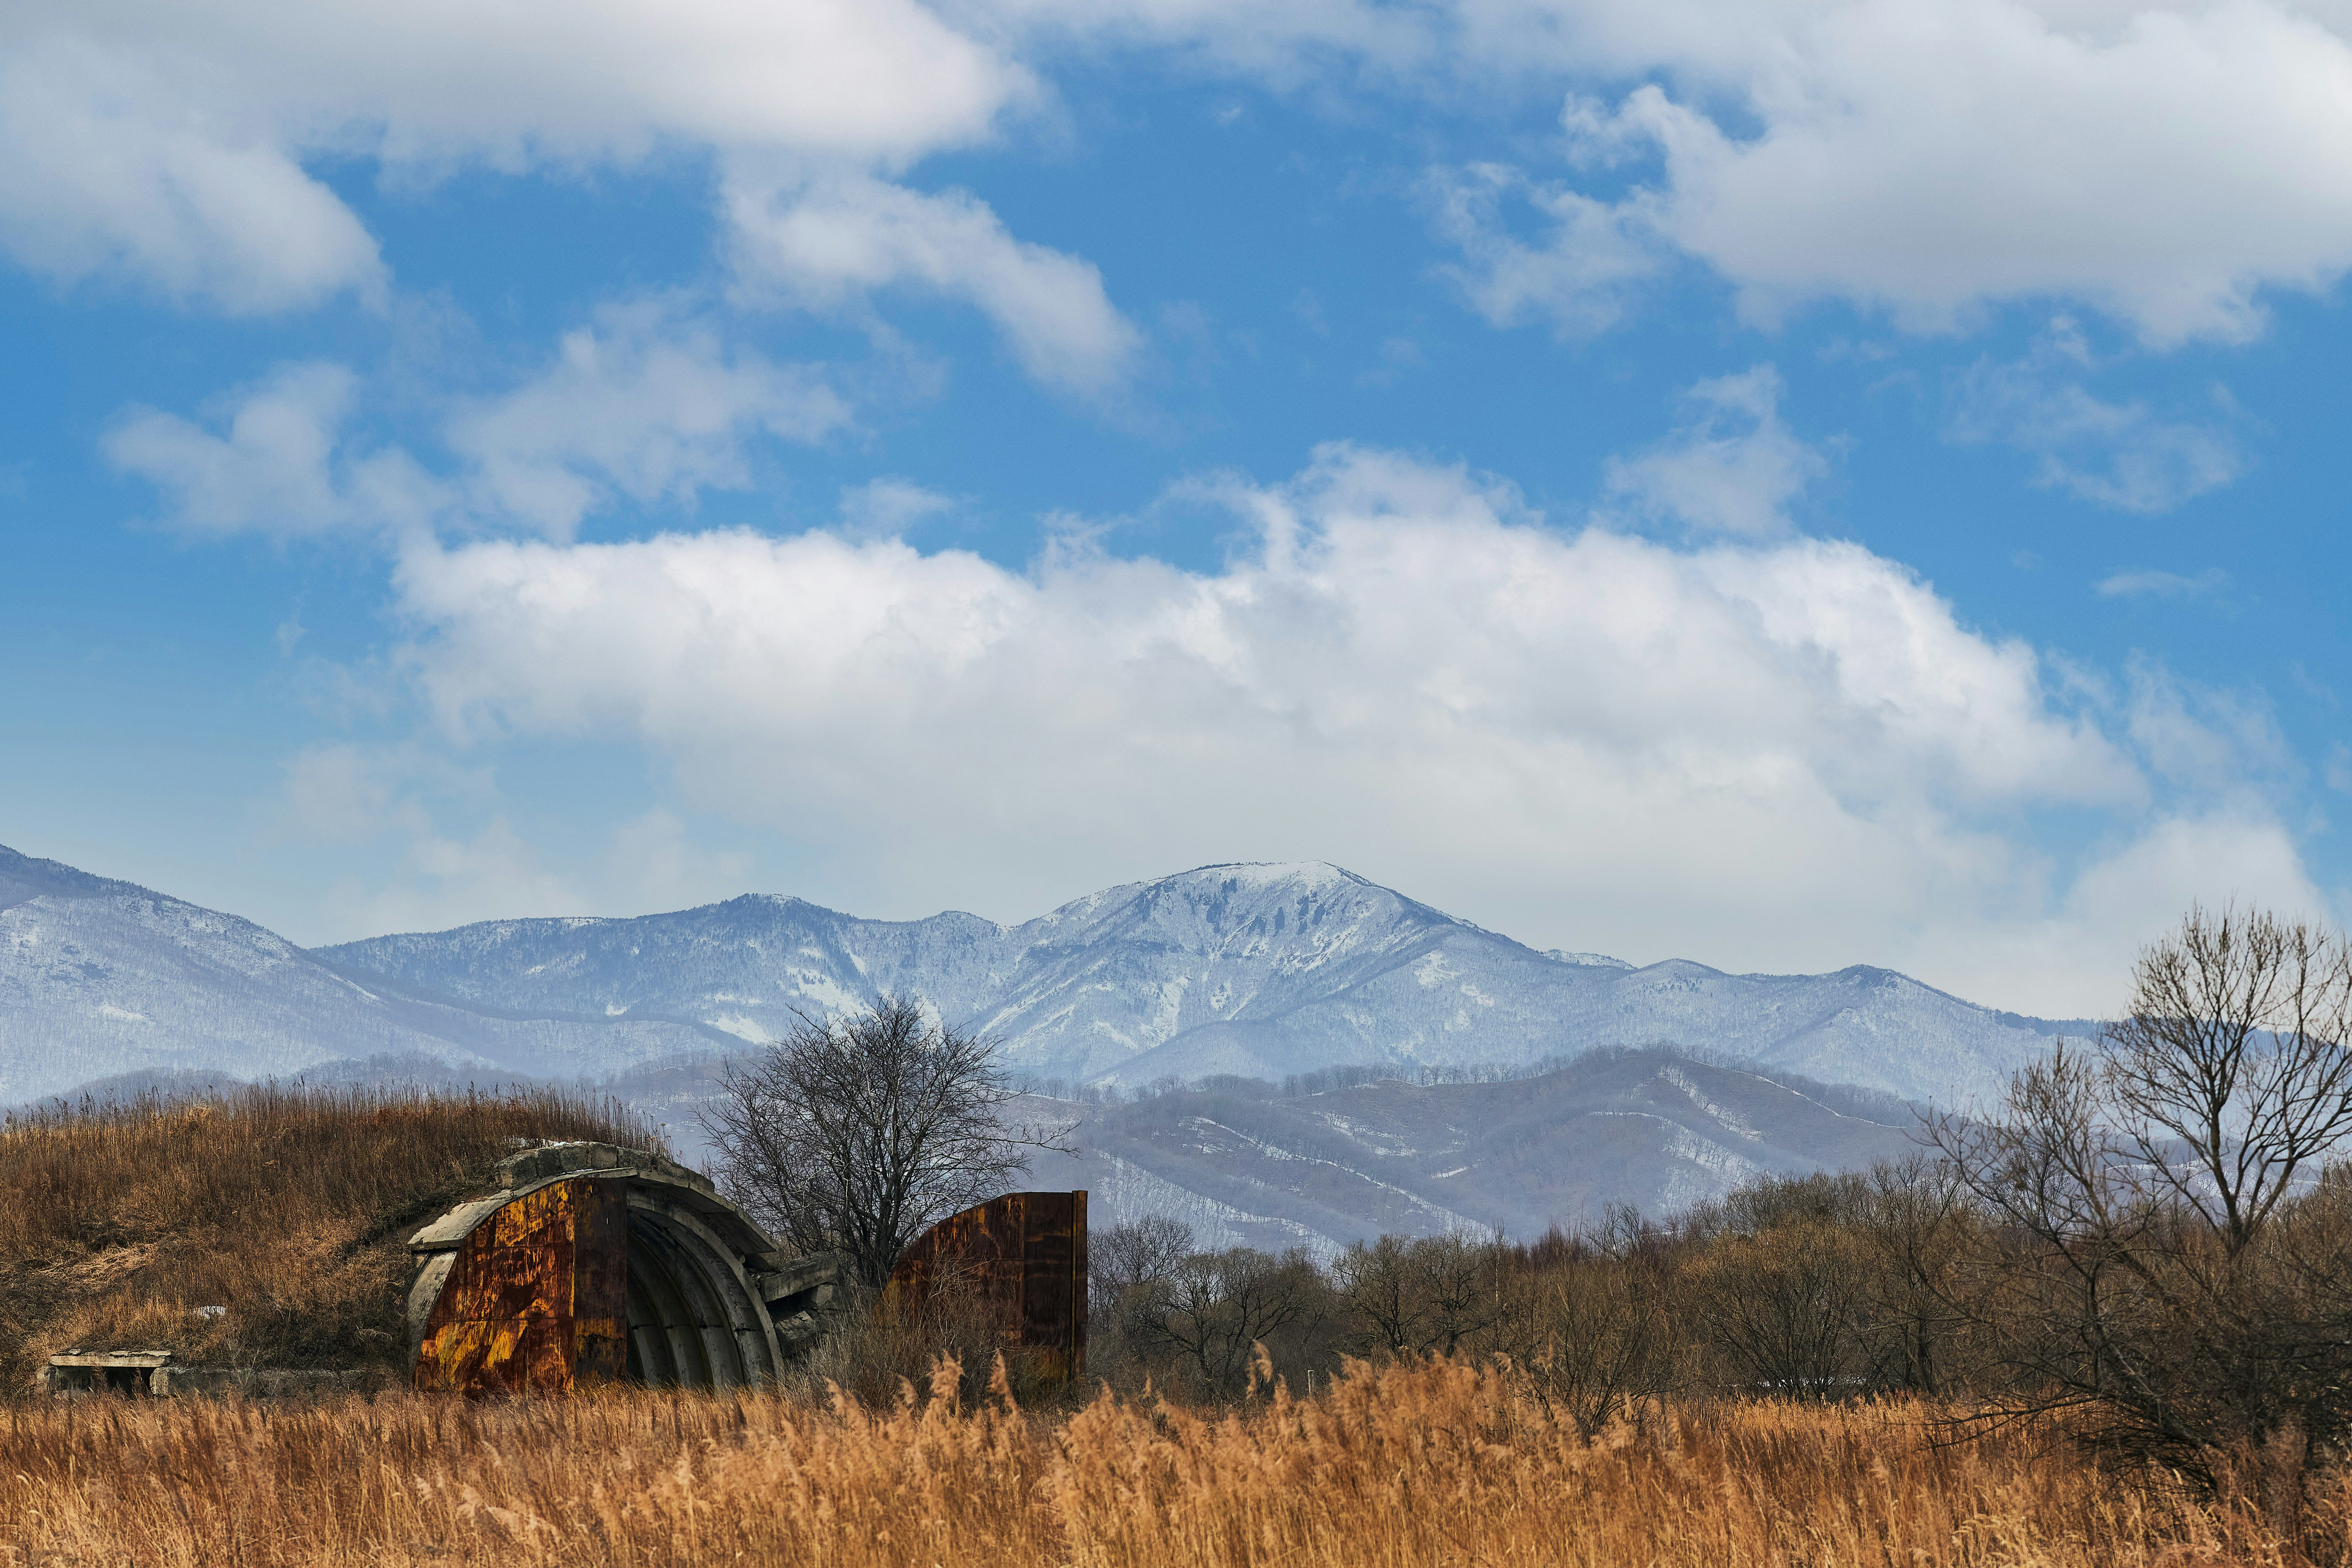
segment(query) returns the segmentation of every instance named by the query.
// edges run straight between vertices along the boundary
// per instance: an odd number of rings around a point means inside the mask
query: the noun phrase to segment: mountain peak
[[[1238,881],[1253,887],[1300,886],[1317,889],[1352,885],[1371,889],[1378,886],[1343,868],[1323,861],[1292,861],[1272,862],[1244,861],[1205,865],[1156,879],[1158,884],[1200,881]]]

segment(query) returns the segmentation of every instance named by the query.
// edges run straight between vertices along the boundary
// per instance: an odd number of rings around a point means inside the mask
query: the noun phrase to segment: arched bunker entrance
[[[406,1300],[415,1387],[478,1393],[562,1390],[601,1381],[721,1389],[767,1384],[823,1336],[839,1268],[831,1254],[786,1259],[764,1233],[700,1175],[656,1154],[602,1143],[566,1143],[529,1150],[500,1163],[501,1192],[456,1207],[411,1237],[416,1265]]]

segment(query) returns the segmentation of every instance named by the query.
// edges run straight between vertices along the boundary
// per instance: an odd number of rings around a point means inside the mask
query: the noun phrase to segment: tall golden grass
[[[1444,1363],[1349,1369],[1307,1398],[1276,1391],[1221,1413],[1103,1396],[1051,1420],[997,1399],[960,1408],[952,1366],[936,1379],[936,1396],[872,1412],[855,1403],[622,1392],[479,1405],[404,1394],[306,1405],[18,1404],[0,1422],[0,1563],[13,1564],[334,1564],[799,1565],[856,1568],[1053,1564],[1084,1568],[1381,1568],[1460,1563],[1821,1568],[1956,1565],[2113,1568],[2297,1563],[2248,1501],[2200,1503],[2159,1478],[2123,1485],[2092,1463],[2021,1434],[1940,1447],[1925,1405],[1696,1405],[1586,1445],[1506,1369]],[[2335,1485],[2306,1504],[2310,1538],[2341,1544],[2347,1497]]]

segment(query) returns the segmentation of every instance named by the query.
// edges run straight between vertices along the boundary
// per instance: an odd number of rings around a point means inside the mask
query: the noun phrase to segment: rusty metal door
[[[1087,1320],[1087,1192],[1010,1193],[940,1221],[911,1246],[893,1273],[885,1310],[920,1315],[937,1297],[953,1296],[974,1301],[997,1319],[1007,1349],[1024,1356],[1033,1374],[1049,1380],[1083,1376]]]
[[[414,1376],[416,1388],[475,1394],[563,1391],[588,1383],[622,1380],[626,1373],[627,1207],[620,1183],[573,1178],[527,1193],[478,1225],[462,1242],[427,1323]]]

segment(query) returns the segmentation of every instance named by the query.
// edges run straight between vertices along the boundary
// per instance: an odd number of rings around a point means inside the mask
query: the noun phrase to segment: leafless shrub
[[[1660,1401],[1673,1384],[1680,1332],[1657,1274],[1610,1259],[1563,1268],[1522,1292],[1527,1310],[1525,1347],[1519,1357],[1537,1397],[1566,1417],[1588,1442],[1646,1401]]]
[[[1328,1310],[1329,1287],[1309,1256],[1298,1249],[1278,1256],[1244,1247],[1185,1257],[1158,1280],[1131,1294],[1133,1334],[1146,1350],[1159,1352],[1192,1382],[1194,1392],[1212,1397],[1228,1397],[1244,1391],[1257,1347],[1288,1330],[1317,1326]]]

